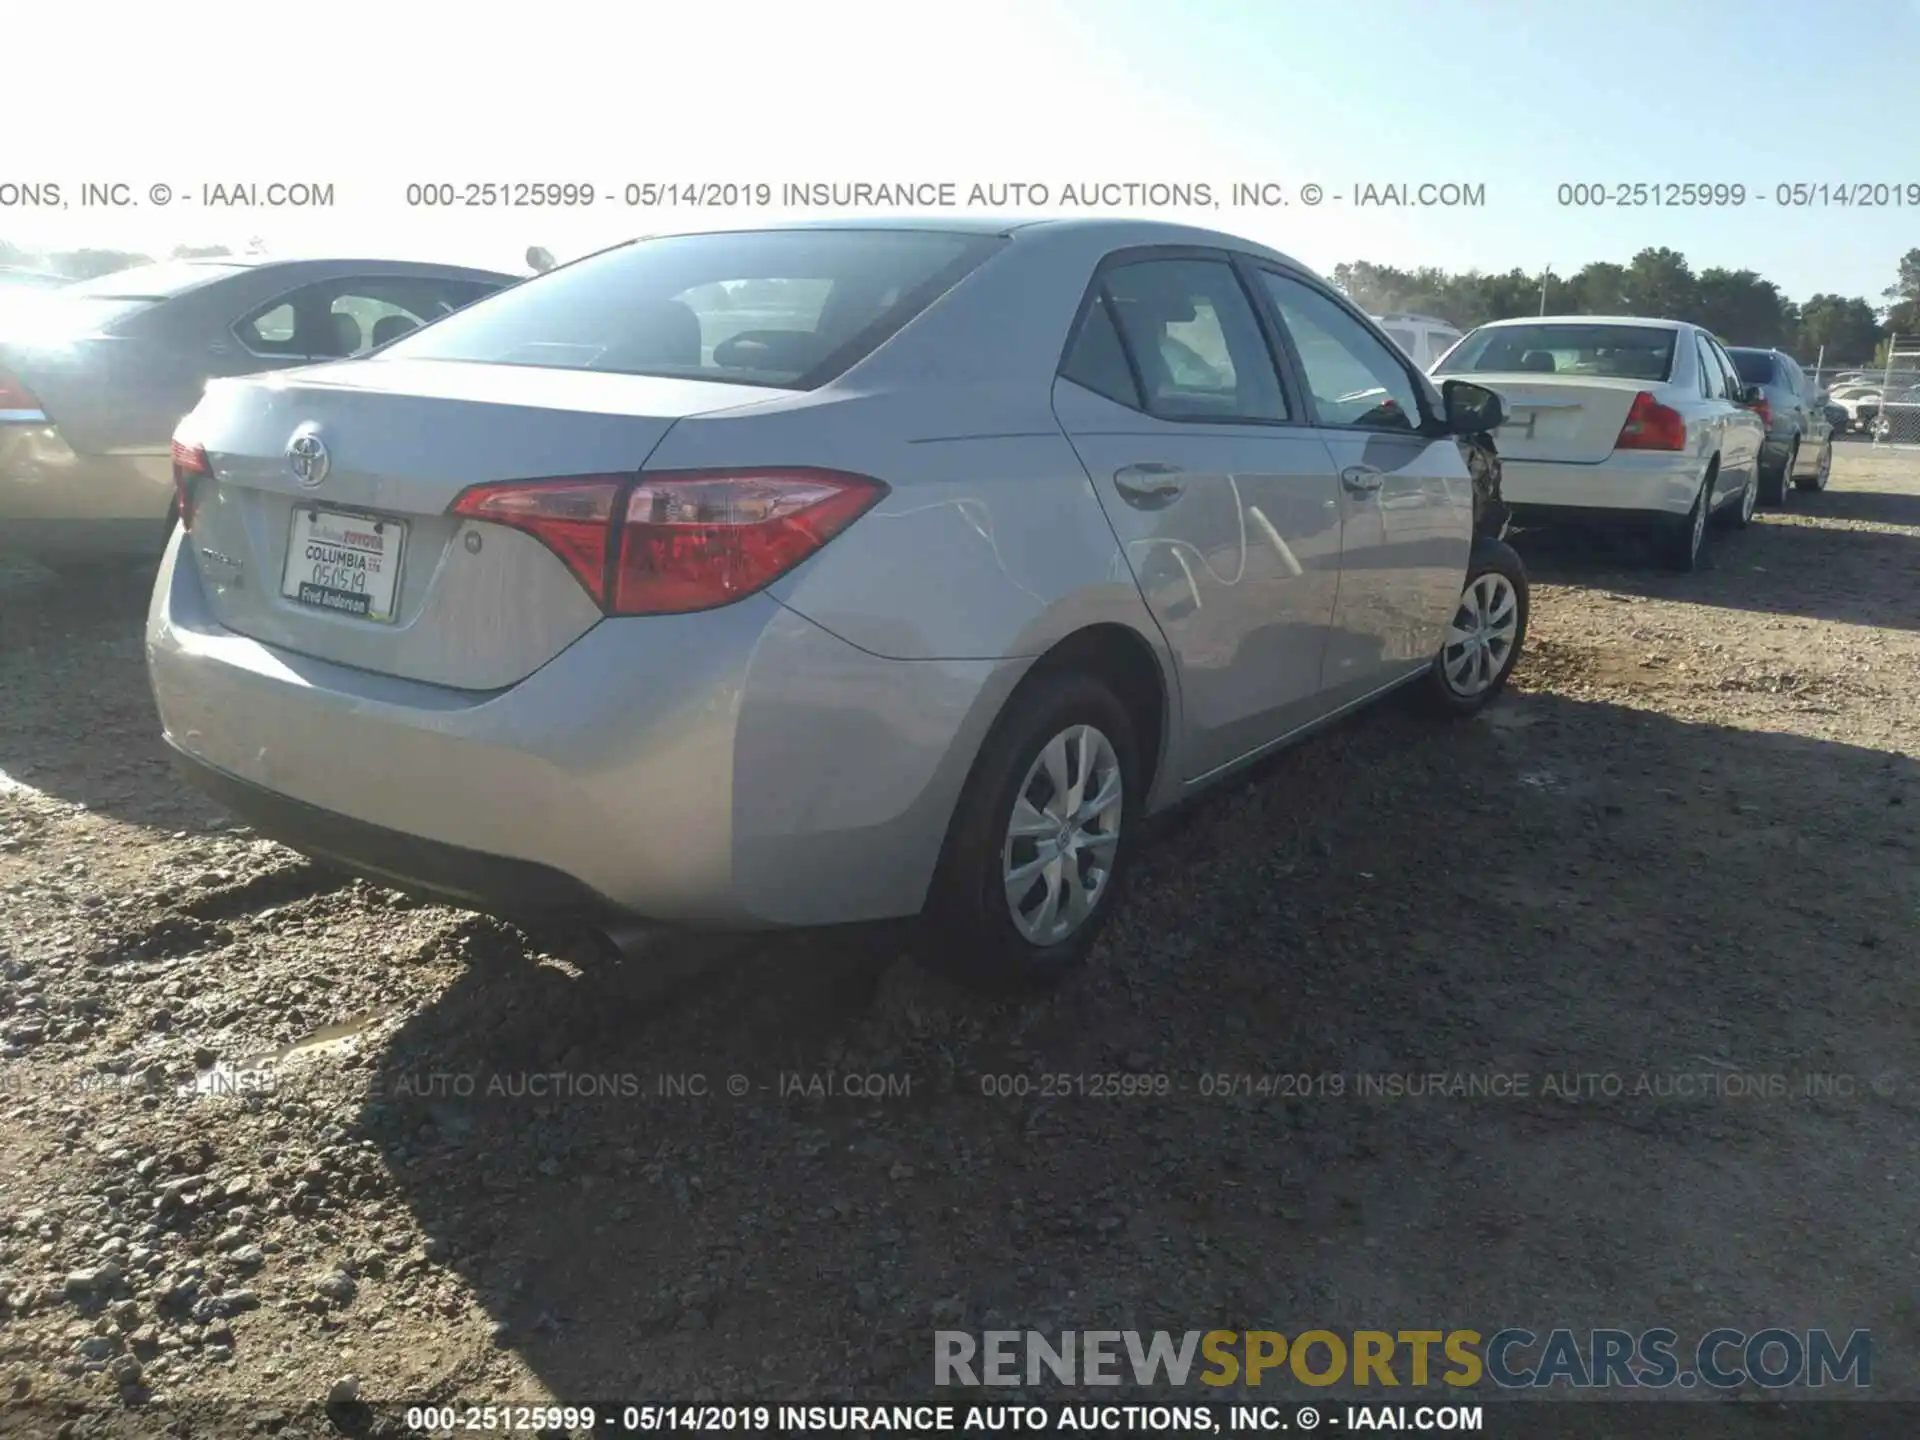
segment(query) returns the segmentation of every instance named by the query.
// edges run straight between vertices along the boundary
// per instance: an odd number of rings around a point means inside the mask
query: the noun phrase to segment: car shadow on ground
[[[1784,518],[1765,511],[1747,530],[1718,530],[1708,538],[1704,568],[1688,575],[1664,571],[1638,538],[1576,527],[1542,527],[1513,532],[1510,541],[1523,557],[1533,583],[1585,587],[1650,598],[1859,625],[1920,630],[1920,607],[1910,601],[1920,583],[1920,536],[1809,523],[1808,518],[1904,524],[1920,522],[1891,518],[1916,502],[1906,496],[1832,491],[1807,495],[1796,493]],[[1766,583],[1754,583],[1755,574],[1770,576]],[[1912,582],[1901,587],[1896,575]]]
[[[460,978],[374,1055],[372,1095],[349,1128],[381,1156],[392,1186],[515,1349],[560,1399],[924,1396],[936,1330],[1384,1326],[1383,1314],[1478,1327],[1613,1324],[1621,1305],[1686,1334],[1820,1295],[1819,1321],[1906,1331],[1899,1268],[1920,1204],[1883,1157],[1911,1141],[1910,985],[1898,956],[1913,913],[1920,765],[1888,753],[1774,733],[1683,723],[1644,710],[1521,692],[1474,721],[1436,728],[1388,705],[1268,763],[1145,850],[1134,890],[1086,976],[1050,998],[981,1000],[894,963],[903,941],[811,936],[755,943],[728,965],[659,988],[642,960],[540,961],[508,927],[472,920]],[[1789,1076],[1782,1096],[1544,1093],[1543,1075],[1720,1076],[1750,1072]],[[1528,1096],[1368,1096],[1369,1079],[1430,1074],[1531,1076]],[[1849,1203],[1823,1209],[1818,1261],[1805,1249],[1809,1185]],[[1792,1089],[1813,1073],[1849,1078],[1808,1097]]]
[[[1857,490],[1829,491],[1794,495],[1792,504],[1795,511],[1811,515],[1868,523],[1920,528],[1920,494]]]

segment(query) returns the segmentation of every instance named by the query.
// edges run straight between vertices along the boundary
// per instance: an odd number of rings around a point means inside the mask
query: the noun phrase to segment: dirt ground
[[[1714,540],[1710,571],[1660,575],[1637,553],[1521,537],[1536,583],[1531,647],[1508,697],[1477,720],[1447,726],[1390,704],[1303,745],[1163,829],[1090,975],[1046,1000],[996,1003],[957,993],[914,964],[910,930],[728,942],[665,938],[627,959],[337,879],[232,825],[177,783],[162,757],[141,659],[142,577],[95,589],[11,571],[0,586],[0,1390],[56,1419],[68,1400],[153,1415],[172,1405],[297,1407],[323,1399],[882,1399],[925,1390],[935,1329],[1673,1327],[1871,1329],[1876,1396],[1917,1397],[1920,1065],[1913,1047],[1920,785],[1920,456],[1841,445],[1831,489]],[[1424,1074],[1524,1077],[1527,1094],[1398,1098],[1362,1089]],[[1108,1098],[1046,1076],[1134,1076]],[[1216,1077],[1306,1076],[1224,1097]]]

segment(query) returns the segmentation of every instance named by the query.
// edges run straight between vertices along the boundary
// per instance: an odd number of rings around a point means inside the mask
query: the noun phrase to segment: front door
[[[1472,539],[1474,489],[1458,441],[1437,431],[1409,367],[1375,331],[1331,294],[1303,278],[1264,266],[1259,273],[1270,303],[1297,359],[1319,434],[1333,456],[1339,483],[1342,530],[1339,594],[1323,679],[1330,698],[1343,704],[1432,661],[1458,605]]]

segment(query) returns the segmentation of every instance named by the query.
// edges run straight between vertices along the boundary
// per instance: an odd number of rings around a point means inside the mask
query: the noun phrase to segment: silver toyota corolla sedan
[[[173,446],[182,512],[152,598],[146,649],[165,734],[187,773],[263,833],[361,874],[516,919],[558,912],[734,928],[790,927],[926,914],[958,973],[980,981],[1048,981],[1082,955],[1114,906],[1140,821],[1331,718],[1413,682],[1445,711],[1471,712],[1501,688],[1524,641],[1527,581],[1515,554],[1477,527],[1465,447],[1504,418],[1497,396],[1465,381],[1439,391],[1357,309],[1287,256],[1220,233],[1156,223],[1088,219],[991,225],[941,221],[797,226],[650,238],[604,251],[481,301],[362,359],[212,384]]]

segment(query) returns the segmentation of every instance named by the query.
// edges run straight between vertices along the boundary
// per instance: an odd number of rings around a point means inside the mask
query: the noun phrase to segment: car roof
[[[883,231],[991,235],[1018,239],[1027,235],[1077,239],[1106,250],[1156,245],[1222,248],[1257,254],[1301,270],[1312,269],[1293,257],[1241,235],[1171,222],[1120,217],[1000,217],[983,215],[829,218],[767,223],[698,227],[686,230],[653,232],[636,240],[708,233],[736,234],[795,230],[818,231]]]
[[[1488,322],[1479,328],[1505,328],[1523,326],[1584,324],[1588,325],[1633,326],[1679,332],[1699,328],[1688,322],[1639,316],[1587,315],[1549,315],[1518,317]]]

